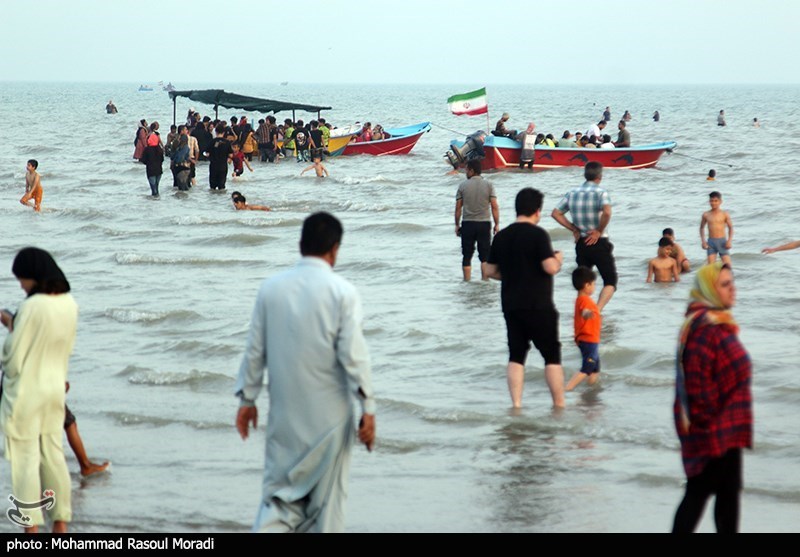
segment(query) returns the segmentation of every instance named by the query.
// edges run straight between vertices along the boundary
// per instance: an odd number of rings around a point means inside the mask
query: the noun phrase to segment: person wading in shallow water
[[[597,302],[598,307],[601,312],[616,291],[618,277],[613,252],[613,246],[608,237],[607,228],[611,219],[611,202],[607,191],[600,186],[603,174],[603,166],[597,162],[588,162],[584,168],[585,183],[569,191],[556,206],[551,215],[557,222],[572,232],[576,243],[576,265],[590,268],[597,267],[604,283]],[[568,211],[572,211],[572,223],[564,216]]]
[[[482,167],[480,160],[474,159],[467,162],[467,179],[460,184],[456,194],[455,217],[455,234],[461,238],[462,258],[462,272],[464,281],[471,281],[471,261],[477,244],[479,260],[481,264],[481,274],[483,280],[488,280],[483,268],[489,253],[492,235],[499,232],[499,209],[493,184],[483,179],[481,175]],[[494,218],[494,229],[491,228],[491,218]]]
[[[253,312],[247,346],[234,390],[241,399],[235,425],[243,440],[249,436],[249,425],[256,426],[258,415],[254,401],[264,389],[264,371],[268,372],[269,411],[263,493],[253,530],[267,532],[338,532],[344,529],[344,511],[351,454],[356,432],[359,440],[371,451],[375,440],[375,400],[372,393],[369,354],[363,334],[360,298],[355,288],[332,271],[338,255],[343,229],[338,219],[327,213],[315,213],[304,220],[300,243],[302,258],[294,268],[265,280],[260,288]],[[362,413],[357,428],[353,405],[360,402]]]
[[[681,444],[681,454],[687,479],[686,492],[674,518],[673,533],[694,532],[709,496],[716,495],[714,516],[717,532],[734,533],[738,531],[740,493],[742,486],[742,448],[752,448],[753,424],[751,387],[752,367],[749,356],[738,338],[738,327],[730,310],[735,303],[736,293],[732,270],[720,261],[706,265],[698,270],[686,314],[686,319],[681,329],[676,360],[676,393],[673,407],[676,430]]]

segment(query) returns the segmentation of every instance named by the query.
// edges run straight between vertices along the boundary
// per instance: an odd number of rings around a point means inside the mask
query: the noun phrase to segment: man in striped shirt
[[[607,230],[611,217],[611,202],[607,191],[601,186],[603,166],[598,162],[588,162],[584,168],[585,183],[567,192],[553,210],[552,217],[560,224],[572,232],[575,238],[576,246],[577,265],[592,268],[596,265],[605,285],[600,293],[597,304],[598,308],[601,312],[616,291],[617,274],[612,245],[609,239]],[[565,215],[568,211],[572,211],[572,222]]]

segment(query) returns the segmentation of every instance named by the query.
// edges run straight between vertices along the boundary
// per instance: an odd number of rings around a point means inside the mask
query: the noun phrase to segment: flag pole
[[[486,97],[487,113],[486,111],[487,127],[487,131],[486,129],[487,134],[491,133],[489,116],[488,103],[488,93],[487,93]]]

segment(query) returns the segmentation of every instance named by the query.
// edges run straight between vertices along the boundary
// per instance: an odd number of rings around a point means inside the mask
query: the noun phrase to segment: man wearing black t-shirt
[[[209,185],[211,189],[217,189],[224,190],[226,187],[226,183],[228,168],[228,161],[232,152],[231,143],[224,136],[227,128],[221,124],[216,127],[216,136],[209,145],[206,152],[209,162]]]
[[[515,222],[498,233],[493,240],[486,268],[488,277],[502,281],[501,292],[502,309],[506,323],[509,354],[507,373],[508,387],[514,408],[520,408],[524,382],[524,366],[531,340],[544,358],[545,364],[545,376],[555,407],[564,407],[564,376],[561,364],[561,348],[558,329],[558,314],[553,301],[553,276],[561,270],[563,254],[553,250],[549,236],[546,231],[538,226],[541,216],[543,193],[531,188],[524,188],[517,195],[515,203],[517,218]]]
[[[323,157],[323,134],[319,127],[319,123],[315,120],[313,120],[309,123],[311,128],[309,133],[311,144],[311,150],[310,154],[312,161],[318,156],[322,161]]]
[[[292,137],[295,143],[295,147],[297,155],[297,162],[309,161],[309,147],[310,143],[309,138],[309,132],[306,128],[302,120],[298,120]]]

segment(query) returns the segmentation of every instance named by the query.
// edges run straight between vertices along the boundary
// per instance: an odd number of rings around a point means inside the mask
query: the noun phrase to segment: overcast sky
[[[800,2],[793,0],[638,0],[569,1],[441,0],[329,0],[225,2],[205,0],[117,0],[101,3],[96,0],[1,0],[0,13],[0,81],[116,81],[152,84],[160,80],[176,82],[441,83],[643,84],[722,83],[773,84],[800,83],[800,65],[795,60]]]

